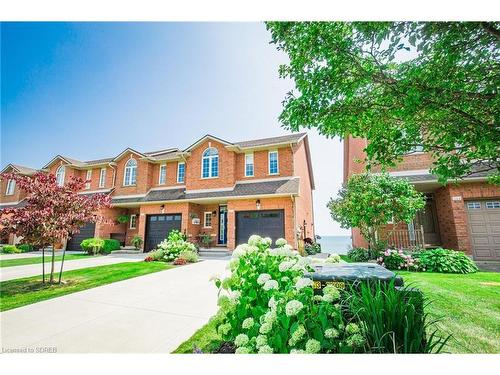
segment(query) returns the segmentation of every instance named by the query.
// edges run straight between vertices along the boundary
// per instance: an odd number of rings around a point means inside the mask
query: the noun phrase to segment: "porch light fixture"
[[[165,206],[163,203],[161,206],[160,204],[160,210],[162,214],[164,211]]]
[[[260,210],[261,208],[261,204],[260,199],[257,199],[256,202],[256,206],[257,210]]]
[[[213,217],[214,216],[218,213],[217,212],[215,209],[212,213]]]

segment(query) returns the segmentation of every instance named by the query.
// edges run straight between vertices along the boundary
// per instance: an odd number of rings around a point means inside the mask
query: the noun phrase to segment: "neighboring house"
[[[84,162],[58,155],[42,168],[54,174],[61,185],[73,175],[89,181],[81,194],[107,193],[112,196],[112,207],[100,212],[108,221],[87,225],[66,244],[68,249],[78,249],[82,239],[95,236],[103,238],[114,238],[127,245],[136,234],[144,238],[144,251],[151,251],[173,228],[183,231],[191,241],[198,242],[202,234],[211,235],[212,245],[232,249],[238,244],[246,242],[250,234],[258,234],[276,239],[283,236],[292,246],[297,246],[297,237],[314,237],[314,224],[312,202],[314,183],[307,134],[303,133],[271,138],[232,143],[207,134],[184,150],[173,148],[152,152],[140,152],[129,147],[115,157]],[[6,186],[2,186],[2,206],[17,204],[23,198],[6,199]],[[119,224],[116,218],[126,214],[129,218],[128,223]]]
[[[427,153],[421,152],[414,152],[405,156],[402,163],[390,170],[389,174],[401,178],[406,178],[414,185],[417,190],[425,193],[426,199],[425,209],[419,213],[414,221],[409,226],[404,225],[393,233],[389,241],[403,247],[419,241],[427,247],[442,247],[463,251],[477,260],[500,260],[500,187],[487,183],[487,172],[477,172],[465,178],[457,184],[449,183],[445,186],[437,182],[437,177],[429,173],[432,162],[431,156]],[[348,179],[350,175],[363,172],[365,167],[359,160],[364,160],[366,143],[366,139],[347,137],[344,141],[344,182]],[[367,246],[357,229],[353,229],[352,234],[353,246]]]

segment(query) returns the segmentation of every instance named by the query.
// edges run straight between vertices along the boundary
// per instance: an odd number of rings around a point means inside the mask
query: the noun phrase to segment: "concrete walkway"
[[[90,257],[87,259],[77,259],[65,261],[63,271],[67,271],[76,269],[127,262],[142,261],[146,254],[111,254],[106,256]],[[42,275],[42,263],[37,264],[8,267],[0,267],[0,281],[3,281],[31,276]],[[51,262],[45,262],[45,271],[46,273],[50,272]],[[61,262],[55,262],[55,268],[58,273],[59,271]]]
[[[217,290],[209,278],[214,274],[224,274],[227,261],[217,260],[206,260],[198,263],[118,282],[0,313],[1,327],[1,339],[3,352],[26,348],[31,349],[53,347],[57,352],[84,353],[168,353],[174,350],[207,322],[217,311]]]

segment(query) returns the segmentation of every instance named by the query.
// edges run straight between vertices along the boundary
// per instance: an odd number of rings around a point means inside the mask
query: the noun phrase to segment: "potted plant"
[[[135,248],[137,250],[139,250],[143,243],[143,240],[141,236],[137,235],[136,235],[132,238],[131,243]]]
[[[212,241],[212,237],[210,234],[206,233],[202,233],[199,235],[200,241],[205,247],[205,248],[209,248]]]
[[[130,221],[130,215],[122,214],[118,216],[117,219],[116,219],[119,224],[124,224]]]

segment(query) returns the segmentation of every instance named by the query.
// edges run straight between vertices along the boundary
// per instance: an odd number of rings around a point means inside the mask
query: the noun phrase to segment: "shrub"
[[[163,250],[159,249],[149,253],[148,258],[151,258],[152,261],[165,261],[165,253]]]
[[[14,245],[3,245],[2,248],[2,253],[11,254],[17,253],[21,253],[22,252],[19,248]]]
[[[321,245],[318,243],[309,243],[305,242],[304,251],[309,255],[314,255],[318,253],[321,253]]]
[[[388,249],[377,259],[377,263],[383,266],[388,269],[393,270],[398,270],[405,269],[409,271],[415,271],[419,269],[419,264],[418,260],[413,258],[411,254],[406,254],[401,250]]]
[[[473,273],[478,271],[478,269],[474,262],[462,252],[440,248],[435,249],[424,250],[414,254],[418,261],[423,271],[445,273]]]
[[[31,244],[21,244],[16,246],[22,252],[28,252],[33,251],[34,248],[33,247]]]
[[[366,262],[371,259],[368,250],[364,248],[358,247],[357,247],[349,250],[348,249],[347,255],[352,261],[357,262]]]
[[[350,294],[344,303],[354,318],[364,329],[366,341],[365,351],[375,353],[439,353],[451,336],[441,337],[436,327],[436,321],[429,320],[429,315],[424,312],[424,304],[428,305],[423,296],[419,291],[410,288],[396,289],[392,282],[388,284],[377,282],[370,284],[363,283],[359,289],[352,289]]]
[[[90,255],[94,255],[99,253],[101,252],[104,245],[104,240],[100,238],[89,238],[83,240],[80,245],[84,251],[87,251]]]
[[[219,290],[219,316],[218,332],[225,341],[233,342],[237,348],[235,353],[302,353],[355,352],[364,346],[364,338],[359,325],[346,325],[339,305],[331,302],[339,301],[340,292],[333,286],[324,287],[322,295],[315,295],[312,286],[312,280],[304,277],[304,272],[312,270],[309,266],[310,258],[301,256],[288,245],[280,241],[281,247],[270,249],[271,239],[254,235],[249,238],[248,244],[239,245],[234,251],[230,264],[231,276],[222,280],[216,277],[215,282]]]
[[[325,263],[339,263],[341,260],[340,256],[337,254],[330,254],[330,256],[329,257],[325,259]]]
[[[158,246],[158,250],[161,250],[163,253],[164,260],[169,262],[173,261],[178,258],[181,253],[185,251],[190,251],[196,253],[196,246],[190,242],[187,241],[185,236],[180,232],[176,230],[172,230],[167,239],[161,242]]]
[[[104,244],[102,248],[102,253],[104,254],[108,254],[112,251],[119,250],[121,247],[120,243],[118,240],[114,239],[104,239]]]
[[[188,250],[186,251],[182,251],[179,255],[178,259],[182,259],[188,262],[189,263],[197,263],[199,258],[197,253],[193,251]]]
[[[142,246],[143,242],[142,236],[136,235],[132,238],[131,243],[137,250]]]

